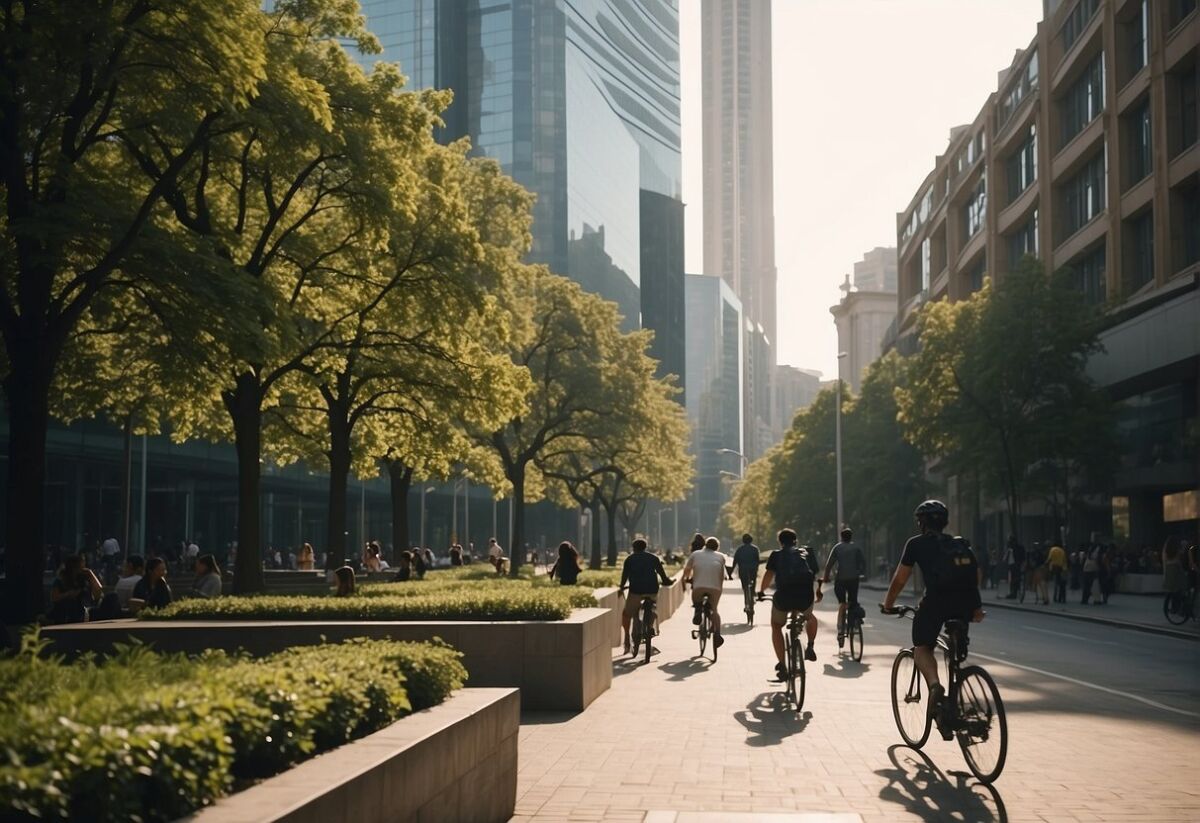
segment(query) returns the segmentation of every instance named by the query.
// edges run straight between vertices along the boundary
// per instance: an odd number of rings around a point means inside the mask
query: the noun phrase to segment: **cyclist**
[[[701,621],[701,608],[704,595],[708,595],[712,613],[714,648],[719,648],[724,642],[721,632],[721,624],[718,609],[728,558],[720,550],[720,541],[714,537],[708,537],[701,550],[693,550],[686,561],[681,578],[685,586],[688,582],[692,583],[694,612],[693,625],[699,625]]]
[[[786,680],[787,670],[784,660],[783,628],[790,613],[804,612],[808,642],[804,657],[811,661],[817,660],[814,647],[818,626],[812,611],[814,602],[819,602],[823,596],[819,579],[819,565],[810,547],[797,547],[797,535],[791,528],[784,528],[778,534],[779,549],[769,555],[759,590],[759,596],[765,596],[766,589],[775,581],[776,589],[772,598],[771,631],[772,645],[777,659],[776,670],[777,680]]]
[[[837,622],[837,641],[839,649],[844,646],[847,607],[858,608],[858,597],[859,579],[866,574],[866,562],[862,550],[852,542],[852,530],[847,527],[840,532],[841,541],[833,547],[827,559],[822,577],[822,582],[829,583],[831,570],[836,566],[837,570],[834,587],[835,594],[839,603]]]
[[[965,622],[980,622],[984,617],[979,587],[979,567],[973,552],[963,539],[943,534],[948,522],[948,508],[939,500],[926,500],[913,511],[920,533],[906,541],[901,559],[882,604],[883,612],[892,613],[896,599],[908,581],[914,565],[919,566],[925,583],[925,592],[913,621],[912,634],[914,661],[929,686],[929,711],[934,714],[942,738],[952,740],[953,734],[946,721],[945,691],[939,680],[938,667],[934,652],[938,636],[946,621],[956,618]]]
[[[753,542],[753,537],[748,533],[742,535],[742,544],[733,555],[732,567],[737,570],[744,594],[748,592],[752,595],[757,578],[760,561],[760,550]]]
[[[621,622],[624,634],[624,650],[627,655],[631,649],[630,627],[632,618],[640,607],[642,599],[648,597],[656,601],[659,588],[659,580],[665,586],[670,586],[673,582],[666,573],[661,560],[654,554],[647,552],[647,542],[639,537],[632,542],[632,553],[626,557],[623,563],[620,587],[623,588],[628,584],[629,589],[622,612]]]

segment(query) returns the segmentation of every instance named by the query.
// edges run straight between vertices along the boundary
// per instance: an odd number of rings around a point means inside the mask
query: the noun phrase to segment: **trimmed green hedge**
[[[20,655],[0,661],[0,693],[7,697],[0,706],[0,818],[111,821],[162,821],[176,819],[253,780],[275,774],[314,754],[371,733],[416,710],[440,703],[467,679],[458,652],[444,645],[367,640],[291,649],[257,661],[213,651],[196,658],[153,653],[143,646],[128,646],[101,663],[87,658],[70,665],[40,656],[37,642],[28,638]]]
[[[462,582],[446,587],[421,581],[416,583],[388,584],[365,587],[363,593],[341,598],[323,595],[269,595],[180,600],[160,610],[144,610],[138,617],[148,620],[349,620],[357,621],[468,620],[474,621],[559,620],[567,618],[573,608],[596,606],[596,601],[589,590],[532,586],[518,580],[512,585],[467,584]],[[387,587],[395,587],[399,591],[387,592]]]

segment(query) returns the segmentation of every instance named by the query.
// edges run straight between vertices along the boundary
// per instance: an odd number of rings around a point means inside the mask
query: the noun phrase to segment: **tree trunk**
[[[329,453],[328,520],[326,543],[326,569],[331,570],[340,567],[347,558],[347,490],[351,459],[349,427],[345,419],[334,409],[329,418],[330,449]]]
[[[50,380],[54,368],[53,359],[35,350],[32,357],[16,357],[10,352],[9,374],[4,381],[9,427],[7,491],[7,521],[5,531],[7,572],[3,612],[6,621],[29,624],[45,611],[43,576],[46,560],[44,516],[45,496],[45,464]]]
[[[511,467],[507,475],[512,487],[510,501],[512,526],[509,535],[510,575],[514,578],[519,577],[519,570],[524,560],[524,530],[525,508],[524,494],[525,464],[522,463]]]
[[[606,520],[608,529],[607,542],[607,557],[606,564],[611,567],[616,566],[618,548],[616,534],[616,506],[611,506],[605,505]]]
[[[602,566],[602,554],[599,517],[601,506],[598,498],[594,498],[588,503],[589,519],[591,523],[590,534],[590,557],[589,568],[599,570]]]
[[[123,426],[123,456],[122,460],[123,494],[122,498],[123,504],[122,549],[123,553],[122,557],[128,557],[131,536],[132,462],[132,414],[127,414]]]
[[[264,591],[265,585],[262,567],[260,498],[261,469],[262,389],[257,376],[246,372],[237,378],[235,390],[225,394],[225,405],[232,418],[238,465],[238,543],[234,574],[234,592],[240,594]]]
[[[392,511],[392,534],[393,556],[388,562],[394,562],[399,553],[409,548],[410,544],[407,499],[411,488],[413,469],[399,460],[389,459],[386,463],[390,480],[390,491]]]

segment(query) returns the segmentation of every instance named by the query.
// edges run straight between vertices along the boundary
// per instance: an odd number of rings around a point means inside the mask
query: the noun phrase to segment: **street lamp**
[[[662,519],[662,514],[668,511],[671,511],[673,507],[669,506],[661,509],[657,511],[658,529],[658,547],[661,548],[664,542],[663,536]]]
[[[746,467],[749,461],[741,452],[727,448],[723,448],[715,450],[717,454],[726,454],[735,456],[739,458],[739,477],[743,475]]]
[[[425,546],[426,494],[435,491],[435,486],[430,486],[426,487],[422,485],[420,500],[420,535],[419,546],[422,550]]]
[[[835,417],[836,486],[837,523],[835,531],[840,531],[844,523],[843,484],[841,421],[842,391],[843,387],[842,376],[842,361],[848,356],[848,352],[839,352],[837,356],[838,364],[838,374],[836,386]]]

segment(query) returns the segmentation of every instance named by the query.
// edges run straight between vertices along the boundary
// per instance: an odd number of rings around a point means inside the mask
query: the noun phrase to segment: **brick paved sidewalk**
[[[735,584],[729,583],[724,599],[727,641],[716,664],[696,658],[688,608],[663,625],[658,654],[647,667],[616,658],[613,687],[581,714],[529,714],[522,718],[516,821],[704,821],[855,821],[956,820],[961,821],[1200,820],[1200,795],[1183,776],[1196,751],[1198,723],[1188,719],[1136,717],[1136,707],[1110,696],[988,662],[1008,704],[1010,747],[1008,763],[994,791],[966,778],[957,745],[933,739],[921,753],[901,746],[890,711],[890,665],[909,628],[900,621],[867,619],[867,650],[861,665],[837,656],[828,598],[819,608],[818,662],[810,663],[805,711],[799,716],[784,707],[780,685],[769,682],[773,663],[767,626],[739,626],[741,601]],[[1174,777],[1164,763],[1180,763]]]

